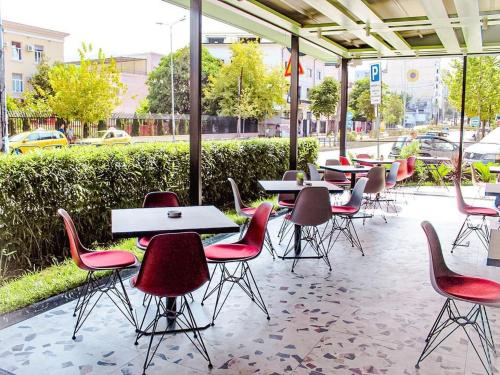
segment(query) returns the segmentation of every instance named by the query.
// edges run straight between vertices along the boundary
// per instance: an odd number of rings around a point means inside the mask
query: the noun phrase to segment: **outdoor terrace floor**
[[[214,326],[202,332],[214,365],[210,372],[206,362],[183,335],[167,336],[147,373],[154,374],[355,374],[484,374],[484,370],[463,333],[458,331],[415,370],[414,366],[423,347],[425,337],[445,299],[436,294],[430,285],[427,244],[419,223],[424,219],[431,221],[440,235],[449,266],[458,272],[489,277],[500,282],[500,268],[486,267],[486,252],[477,239],[471,238],[471,247],[458,249],[450,255],[451,242],[463,220],[452,197],[408,196],[408,205],[403,205],[399,216],[390,216],[386,225],[379,216],[369,220],[363,228],[359,220],[356,224],[366,253],[365,257],[342,241],[336,244],[330,255],[334,270],[329,274],[324,262],[316,260],[300,260],[295,274],[290,272],[291,261],[272,260],[266,250],[251,265],[271,315],[271,321],[236,287]],[[134,331],[108,300],[103,300],[80,331],[75,342],[71,338],[74,321],[72,316],[73,302],[0,331],[0,374],[141,374],[148,338],[143,338],[138,347],[134,346]],[[201,308],[199,303],[203,289],[195,293],[194,309],[199,324],[209,321],[214,299]],[[495,340],[500,343],[500,311],[488,310]],[[142,294],[130,289],[131,300],[141,314]],[[273,240],[281,222],[279,218],[269,222]],[[491,200],[479,203],[491,206]]]

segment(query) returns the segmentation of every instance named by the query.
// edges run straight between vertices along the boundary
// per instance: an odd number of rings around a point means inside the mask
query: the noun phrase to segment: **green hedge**
[[[152,143],[118,147],[77,147],[65,150],[50,150],[23,155],[7,156],[0,157],[0,174],[2,181],[0,192],[0,278],[5,270],[5,255],[12,253],[10,263],[24,268],[28,265],[44,265],[54,257],[59,259],[67,255],[66,241],[61,223],[56,214],[58,208],[63,207],[74,216],[82,240],[85,244],[110,242],[111,238],[110,223],[110,209],[115,208],[139,207],[145,194],[150,191],[165,190],[176,191],[183,203],[187,203],[189,180],[189,147],[187,143]],[[289,140],[265,140],[203,142],[202,154],[203,200],[205,204],[214,204],[222,207],[231,204],[233,198],[227,178],[232,177],[238,182],[243,197],[247,200],[257,199],[262,193],[257,184],[258,179],[279,179],[288,166]],[[315,162],[318,152],[317,140],[312,139],[299,139],[299,167],[306,169],[306,162]]]

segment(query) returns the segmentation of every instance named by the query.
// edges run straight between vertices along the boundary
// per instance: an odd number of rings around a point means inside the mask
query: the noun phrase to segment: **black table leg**
[[[294,244],[295,256],[300,256],[301,250],[301,226],[296,224],[294,226]]]
[[[351,190],[353,190],[355,186],[356,178],[356,174],[353,172],[351,172],[351,182],[350,186]]]

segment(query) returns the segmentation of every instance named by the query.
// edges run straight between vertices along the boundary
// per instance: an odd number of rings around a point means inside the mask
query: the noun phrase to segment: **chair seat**
[[[251,207],[244,207],[246,208],[241,208],[241,211],[243,215],[250,218],[254,215],[257,208]],[[276,212],[274,209],[271,213],[271,216],[276,216]]]
[[[355,207],[349,206],[332,206],[332,214],[353,214],[357,212],[359,210]]]
[[[293,200],[283,200],[285,201],[280,201],[279,200],[278,205],[282,207],[293,208],[295,204],[295,201]]]
[[[396,185],[396,183],[394,182],[386,182],[385,187],[388,189],[394,188]]]
[[[482,216],[495,217],[499,216],[499,212],[492,208],[484,207],[467,206],[466,205],[465,210],[468,215],[477,216]]]
[[[356,174],[356,178],[358,178],[367,177],[368,175],[368,173],[366,172],[361,172],[363,173],[358,173]]]
[[[138,247],[142,249],[146,249],[147,248],[152,237],[140,237],[139,239],[138,237],[137,243]]]
[[[101,269],[111,269],[122,268],[130,266],[136,263],[136,257],[131,253],[126,251],[118,250],[112,250],[108,251],[99,251],[82,254],[81,257],[82,260],[85,265],[90,268]]]
[[[437,278],[437,285],[446,293],[457,298],[477,303],[492,304],[500,303],[500,284],[491,280],[473,277],[459,275],[454,276],[445,276]]]
[[[214,244],[216,245],[211,245],[205,248],[205,255],[207,260],[216,261],[229,261],[245,259],[252,258],[258,255],[260,251],[257,247],[249,245],[241,244]]]

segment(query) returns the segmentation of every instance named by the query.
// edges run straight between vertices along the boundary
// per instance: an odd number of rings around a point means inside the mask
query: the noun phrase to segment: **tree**
[[[486,122],[491,124],[495,116],[500,110],[500,58],[495,56],[483,56],[481,57],[469,57],[467,63],[467,73],[466,96],[465,114],[469,117],[473,117],[478,116],[482,123],[482,132],[484,137]],[[443,79],[449,90],[449,100],[452,106],[458,110],[461,110],[462,82],[462,73],[463,69],[461,60],[457,59],[452,61],[451,66],[451,70],[444,73]]]
[[[395,93],[389,93],[384,96],[384,101],[382,106],[381,113],[384,120],[386,124],[398,124],[401,120],[404,112],[403,103],[401,96]]]
[[[364,78],[355,82],[353,86],[352,90],[349,96],[349,107],[353,114],[353,118],[357,120],[361,119],[365,119],[372,122],[375,117],[374,107],[370,101],[370,83],[369,78]],[[382,106],[385,100],[388,91],[388,87],[386,84],[382,84]]]
[[[48,98],[48,103],[55,115],[68,120],[78,120],[85,124],[95,123],[110,116],[113,110],[120,102],[119,98],[125,87],[120,81],[120,74],[113,59],[106,59],[103,52],[99,50],[97,59],[91,61],[87,56],[92,50],[91,45],[82,44],[82,48],[79,50],[80,60],[79,64],[56,65],[49,70],[49,81],[54,91],[54,95]]]
[[[160,64],[149,74],[147,82],[149,90],[147,99],[149,103],[149,111],[153,113],[171,113],[171,85],[170,54],[161,59]],[[190,54],[189,45],[178,50],[173,53],[174,77],[174,100],[175,98],[174,108],[176,113],[189,113],[189,72]],[[211,55],[207,48],[202,48],[202,85],[207,84],[209,75],[215,75],[219,69],[221,64],[220,60]]]
[[[48,98],[54,95],[54,90],[50,82],[49,73],[52,68],[47,62],[46,58],[42,58],[42,61],[38,64],[37,68],[37,72],[30,77],[28,81],[33,90],[32,96],[33,100],[43,100],[47,101]],[[60,65],[60,63],[56,63],[53,65]]]
[[[229,116],[237,116],[243,118],[254,118],[262,120],[274,114],[279,106],[285,105],[285,96],[288,86],[288,81],[284,78],[282,70],[278,68],[267,71],[264,65],[261,51],[258,43],[250,42],[248,43],[236,43],[231,45],[232,58],[228,64],[224,64],[216,74],[209,77],[209,83],[205,90],[207,105],[216,109],[218,114]]]
[[[326,77],[321,84],[313,88],[310,93],[309,98],[312,102],[310,107],[313,114],[318,118],[322,115],[327,118],[327,134],[332,130],[329,129],[330,123],[330,118],[335,114],[337,105],[339,100],[339,82],[330,77]],[[337,136],[336,131],[337,127],[335,127],[335,140]]]

